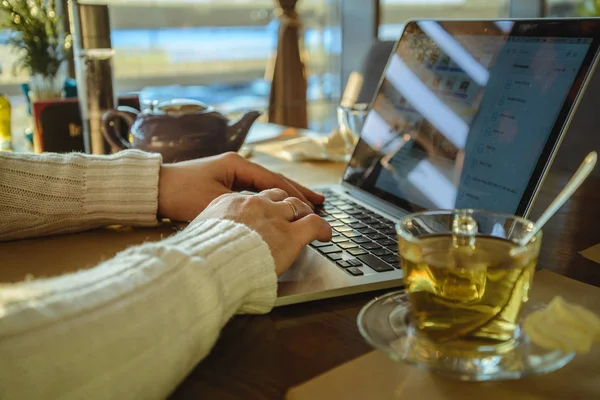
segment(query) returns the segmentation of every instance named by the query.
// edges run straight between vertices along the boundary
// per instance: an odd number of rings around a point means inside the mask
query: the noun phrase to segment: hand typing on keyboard
[[[333,230],[333,236],[330,242],[315,241],[311,243],[312,247],[333,261],[351,275],[356,276],[365,275],[363,270],[365,266],[377,272],[385,272],[400,268],[397,246],[396,232],[394,226],[394,222],[380,215],[330,191],[325,191],[326,201],[323,205],[317,208],[316,213],[329,222]]]

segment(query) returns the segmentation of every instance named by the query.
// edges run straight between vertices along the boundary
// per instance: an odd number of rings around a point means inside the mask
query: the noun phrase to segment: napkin
[[[260,146],[255,146],[255,149],[287,161],[331,161],[336,162],[343,161],[347,161],[356,143],[356,137],[352,134],[339,129],[334,129],[329,135],[325,136],[309,135]]]

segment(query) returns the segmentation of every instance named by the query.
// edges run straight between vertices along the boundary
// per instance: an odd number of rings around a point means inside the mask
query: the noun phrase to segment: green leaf
[[[0,28],[10,29],[11,33],[8,44],[18,56],[12,68],[17,71],[25,71],[32,75],[37,74],[47,77],[54,78],[71,50],[71,39],[63,37],[61,33],[61,17],[56,13],[55,1],[33,0],[0,0]]]

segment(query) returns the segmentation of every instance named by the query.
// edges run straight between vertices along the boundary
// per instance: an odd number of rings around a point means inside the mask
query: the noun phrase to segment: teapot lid
[[[189,114],[194,114],[199,112],[212,110],[213,108],[199,101],[190,99],[175,99],[167,101],[153,103],[150,112],[156,115],[168,115],[179,116]]]

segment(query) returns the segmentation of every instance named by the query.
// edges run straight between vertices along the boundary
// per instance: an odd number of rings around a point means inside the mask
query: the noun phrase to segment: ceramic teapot
[[[133,108],[122,106],[115,110],[109,110],[103,116],[102,120],[104,136],[113,148],[122,150],[130,148],[159,153],[163,156],[163,162],[170,163],[215,155],[230,151],[238,151],[242,145],[251,126],[262,113],[255,111],[251,111],[242,116],[238,121],[232,123],[223,115],[210,106],[194,100],[176,99],[165,102],[157,103],[141,113]],[[115,123],[121,117],[129,127],[129,140],[121,136],[116,128],[120,125]]]

